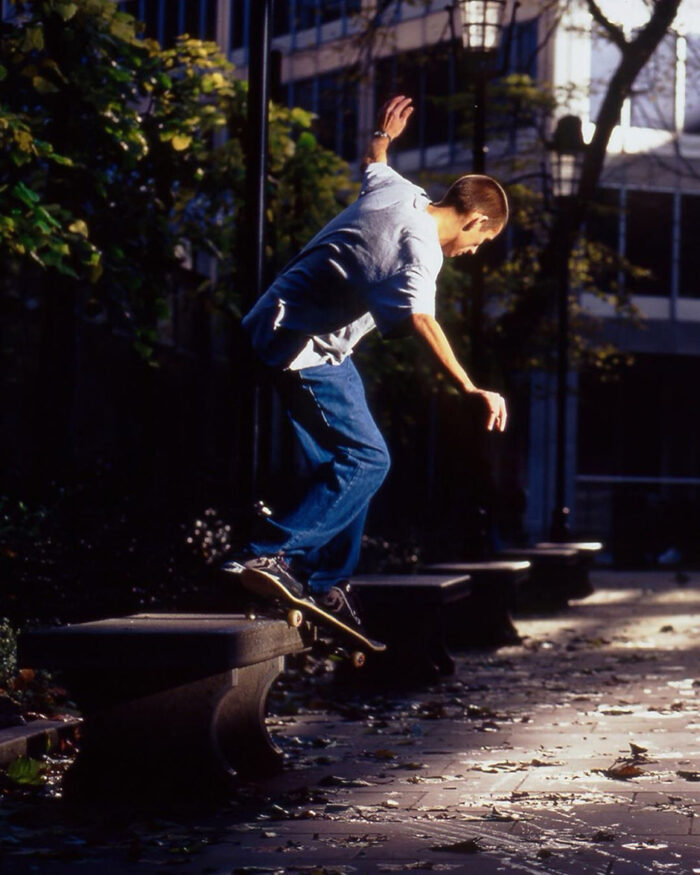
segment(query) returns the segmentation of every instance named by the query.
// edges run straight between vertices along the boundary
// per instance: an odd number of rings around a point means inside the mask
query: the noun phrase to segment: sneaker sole
[[[281,599],[288,604],[312,615],[320,624],[332,627],[339,632],[375,652],[382,652],[387,649],[385,644],[369,638],[361,632],[346,624],[324,610],[314,602],[307,598],[295,596],[287,587],[270,574],[260,570],[246,568],[241,574],[241,582],[245,588],[267,600]]]

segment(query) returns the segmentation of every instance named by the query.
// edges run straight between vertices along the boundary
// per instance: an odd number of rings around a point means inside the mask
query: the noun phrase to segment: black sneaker
[[[346,625],[365,633],[357,608],[357,603],[351,592],[351,584],[347,581],[342,581],[331,587],[329,591],[321,595],[315,596],[315,600],[320,607],[337,618]]]
[[[305,589],[303,584],[292,575],[288,561],[281,555],[255,557],[243,562],[241,571],[246,570],[256,572],[277,581],[295,597],[300,598],[305,597]]]

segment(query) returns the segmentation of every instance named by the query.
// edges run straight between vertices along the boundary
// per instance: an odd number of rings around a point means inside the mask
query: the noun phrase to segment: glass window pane
[[[700,34],[687,35],[686,85],[685,92],[685,113],[684,132],[700,134]]]
[[[395,147],[396,150],[401,150],[417,148],[420,144],[420,135],[423,124],[422,113],[425,107],[421,105],[421,86],[422,66],[420,61],[424,56],[424,52],[412,52],[397,56],[395,83],[396,90],[393,94],[402,94],[413,97],[416,109]]]
[[[296,8],[297,12],[297,29],[301,30],[314,27],[316,23],[316,0],[297,0]]]
[[[319,142],[325,147],[337,151],[339,146],[337,139],[338,94],[336,77],[329,75],[319,77],[318,85],[318,118],[316,122],[316,129]]]
[[[290,0],[275,0],[273,7],[273,35],[285,34],[290,32]]]
[[[619,252],[619,235],[621,211],[620,206],[620,192],[616,189],[602,189],[597,192],[595,202],[591,206],[586,221],[586,236],[590,242],[602,244],[601,259],[595,263],[595,287],[604,292],[612,292],[618,284],[618,276],[619,270],[616,257]]]
[[[320,19],[322,23],[339,19],[342,15],[343,9],[343,0],[324,0],[320,5]]]
[[[594,32],[591,37],[591,75],[589,87],[589,114],[592,121],[596,121],[608,83],[618,65],[621,57],[619,49],[601,35]]]
[[[203,27],[202,39],[212,41],[216,41],[217,21],[217,0],[199,0],[205,5],[202,13]]]
[[[511,38],[509,56],[505,65],[506,73],[518,73],[527,74],[535,78],[537,71],[538,17],[520,22],[516,21]],[[499,67],[503,67],[506,44],[506,39],[504,35],[499,48]]]
[[[673,198],[671,194],[645,191],[628,191],[627,196],[626,244],[625,255],[632,265],[650,270],[651,274],[648,278],[627,278],[628,289],[634,294],[647,294],[667,296],[670,290],[673,216]]]
[[[192,37],[197,39],[201,38],[200,29],[200,0],[187,0],[185,8],[185,32]]]
[[[163,45],[169,47],[173,45],[177,36],[179,35],[179,4],[170,0],[166,0],[164,11],[164,22]]]
[[[342,114],[342,125],[340,153],[346,161],[354,161],[357,157],[357,129],[358,107],[358,85],[355,71],[346,71],[342,76],[342,84],[341,88],[342,94],[341,108]]]
[[[231,48],[241,48],[244,44],[245,5],[245,0],[232,0],[231,7]]]
[[[675,34],[667,34],[662,40],[653,56],[639,74],[632,88],[631,101],[631,125],[636,126],[664,130],[672,130],[675,124],[676,43]]]
[[[293,84],[293,92],[292,101],[293,105],[312,112],[316,112],[316,108],[314,94],[314,81],[312,77],[308,79],[295,81]]]
[[[679,294],[688,297],[700,297],[700,247],[698,243],[700,236],[700,195],[686,195],[681,198],[681,228],[680,251],[680,277]]]
[[[423,105],[420,109],[424,118],[424,142],[425,146],[447,143],[449,139],[449,111],[446,98],[451,93],[450,61],[451,43],[446,43],[432,49],[424,65],[424,92]],[[409,124],[413,123],[416,119],[412,119]]]
[[[148,38],[159,39],[158,25],[158,12],[159,0],[146,0],[144,14],[145,26],[145,36]]]

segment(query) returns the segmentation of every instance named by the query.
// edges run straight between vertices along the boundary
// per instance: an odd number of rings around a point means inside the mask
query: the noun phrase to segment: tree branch
[[[598,4],[596,0],[587,0],[587,4],[590,13],[596,23],[603,29],[610,40],[623,52],[628,44],[622,29],[605,16]]]

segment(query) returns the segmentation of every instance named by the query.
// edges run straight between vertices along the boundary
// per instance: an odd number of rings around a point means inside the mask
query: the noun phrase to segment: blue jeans
[[[363,531],[370,500],[385,478],[390,462],[387,447],[368,409],[361,378],[349,357],[337,366],[325,364],[297,371],[285,371],[279,375],[277,386],[311,471],[311,480],[304,496],[297,506],[279,520],[268,520],[268,536],[249,545],[255,555],[283,554],[300,559],[309,576],[308,585],[312,592],[323,593],[336,583],[351,576],[358,562]]]

